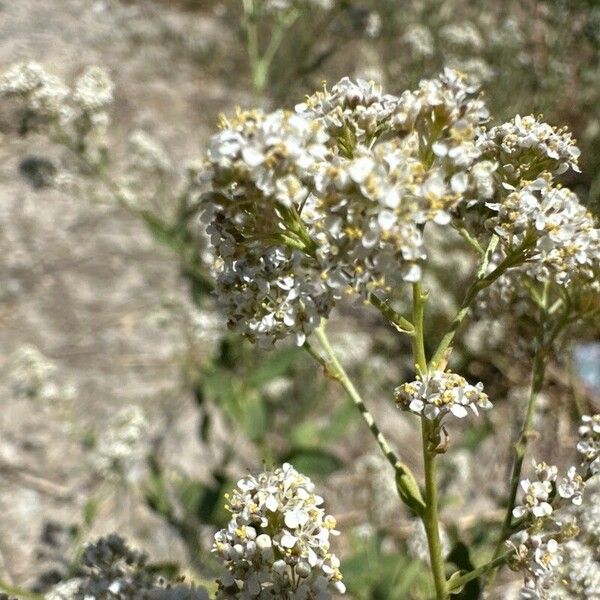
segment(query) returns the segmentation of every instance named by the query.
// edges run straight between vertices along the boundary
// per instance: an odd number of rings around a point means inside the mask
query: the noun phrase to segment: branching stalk
[[[328,375],[338,381],[344,389],[349,397],[360,412],[386,458],[397,472],[411,473],[409,467],[405,464],[391,447],[389,443],[377,425],[372,415],[364,403],[363,399],[339,361],[322,324],[319,328],[315,329],[315,334],[328,358],[322,357],[307,341],[303,346],[323,367]]]
[[[481,263],[475,280],[468,289],[460,308],[453,320],[448,331],[442,339],[431,360],[431,365],[434,369],[443,361],[453,342],[458,329],[470,311],[473,302],[479,293],[493,283],[509,269],[523,262],[531,245],[530,241],[526,240],[521,246],[511,253],[492,271],[486,274],[490,259],[498,243],[498,239],[495,235],[491,238]]]
[[[547,333],[546,322],[548,317],[547,300],[547,294],[545,290],[542,298],[543,306],[540,312],[540,330],[532,366],[532,376],[526,413],[519,437],[514,447],[513,465],[511,474],[510,489],[505,516],[493,558],[497,558],[501,552],[505,541],[513,529],[513,517],[512,513],[515,505],[521,478],[522,467],[529,442],[533,435],[532,425],[535,417],[538,397],[543,386],[548,359],[553,345],[557,337],[569,321],[569,307],[566,307],[562,316]],[[487,585],[489,589],[493,584],[497,569],[491,572]]]
[[[497,557],[467,573],[455,578],[451,578],[448,583],[449,591],[458,590],[464,586],[467,583],[475,579],[477,579],[489,571],[498,567],[506,563],[515,552],[511,550]]]

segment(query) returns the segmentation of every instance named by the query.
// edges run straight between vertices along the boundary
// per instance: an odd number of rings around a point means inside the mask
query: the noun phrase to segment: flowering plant
[[[331,89],[315,93],[292,112],[242,112],[222,121],[221,130],[210,142],[200,183],[205,186],[205,221],[215,252],[214,266],[218,292],[232,328],[265,347],[291,335],[343,386],[364,416],[381,449],[395,469],[399,496],[423,521],[427,535],[431,567],[437,598],[446,598],[469,581],[489,572],[488,586],[497,568],[506,562],[525,571],[524,595],[543,598],[558,558],[558,540],[571,538],[576,528],[572,521],[554,517],[561,504],[581,505],[581,493],[596,455],[585,436],[593,436],[592,417],[585,417],[579,449],[587,457],[581,468],[573,467],[559,480],[556,467],[535,463],[536,480],[520,478],[548,355],[558,335],[572,322],[597,318],[598,310],[590,300],[600,292],[600,229],[575,194],[556,181],[566,170],[578,171],[579,150],[568,131],[550,126],[534,116],[519,117],[499,126],[490,126],[490,116],[480,90],[457,71],[446,69],[441,75],[395,97],[371,83],[344,78]],[[439,534],[436,462],[448,450],[448,419],[493,406],[479,384],[472,385],[459,375],[446,371],[456,334],[484,290],[489,299],[511,284],[540,313],[529,404],[515,454],[505,519],[492,561],[468,573],[447,574]],[[335,307],[349,297],[376,307],[400,333],[411,337],[416,380],[396,388],[398,407],[420,415],[425,479],[423,493],[415,476],[387,442],[334,353],[325,331],[325,323]],[[421,283],[428,256],[423,230],[433,227],[455,228],[481,258],[463,303],[445,334],[428,357],[423,333],[427,296]],[[401,315],[392,304],[406,286],[412,287],[412,316]],[[524,493],[517,505],[519,487]]]
[[[579,151],[570,133],[527,115],[494,127],[480,88],[459,72],[448,68],[438,76],[398,95],[386,94],[375,83],[347,78],[306,98],[294,111],[240,111],[221,120],[221,130],[211,138],[201,163],[189,171],[182,211],[201,209],[212,251],[211,260],[217,295],[231,329],[268,350],[288,337],[306,351],[345,391],[361,413],[385,458],[393,466],[398,494],[410,512],[421,520],[427,539],[428,561],[437,599],[446,599],[474,580],[486,578],[490,590],[497,570],[505,564],[524,572],[523,597],[546,598],[555,584],[564,552],[571,552],[585,483],[598,472],[598,416],[583,417],[577,447],[583,462],[560,473],[556,466],[536,462],[528,479],[522,473],[546,366],[557,339],[576,323],[593,323],[599,314],[600,232],[593,216],[558,179],[567,171],[578,172]],[[535,331],[531,384],[526,413],[515,448],[503,521],[493,556],[478,567],[451,572],[443,544],[439,514],[438,463],[449,448],[453,417],[464,419],[493,407],[483,387],[448,369],[458,332],[473,311],[504,305],[509,297],[516,315]],[[217,598],[325,598],[345,590],[337,557],[330,550],[330,536],[336,533],[334,520],[325,514],[311,481],[288,464],[241,480],[229,501],[230,521],[215,537],[214,552],[228,572],[219,579]],[[333,349],[326,332],[327,319],[347,301],[374,308],[412,345],[413,378],[395,388],[397,408],[415,415],[421,428],[423,484],[384,436]],[[12,68],[0,82],[0,93],[24,101],[24,130],[46,128],[89,168],[94,168],[121,202],[129,203],[129,190],[104,177],[101,147],[105,108],[112,95],[112,87],[101,71],[89,71],[71,92],[31,64]],[[431,254],[426,235],[430,230],[457,232],[479,260],[457,313],[435,343],[425,338],[428,296],[424,283]],[[139,133],[132,141],[140,164],[156,173],[165,170],[167,163],[149,140]],[[410,315],[396,307],[406,297],[410,297]],[[153,589],[154,579],[143,584]]]

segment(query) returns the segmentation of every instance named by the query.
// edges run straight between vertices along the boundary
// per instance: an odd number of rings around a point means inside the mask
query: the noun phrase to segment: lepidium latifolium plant
[[[345,79],[308,97],[292,111],[242,111],[221,121],[221,131],[211,138],[201,174],[205,207],[204,217],[214,250],[216,287],[227,315],[229,327],[265,348],[291,337],[322,366],[326,374],[338,381],[358,408],[395,473],[400,498],[422,521],[427,535],[430,567],[436,598],[445,599],[476,579],[493,589],[496,572],[505,565],[524,574],[523,598],[548,598],[555,593],[564,546],[578,534],[576,512],[568,508],[582,504],[585,484],[598,471],[598,416],[582,418],[579,462],[564,471],[526,454],[547,361],[558,340],[574,323],[597,327],[600,263],[600,231],[593,217],[559,178],[568,170],[578,172],[579,151],[569,131],[546,124],[538,116],[516,116],[508,123],[494,124],[479,89],[458,71],[448,70],[399,96],[385,94],[376,84]],[[518,309],[515,319],[527,313],[534,353],[529,397],[519,438],[515,442],[511,477],[506,483],[505,518],[497,535],[497,546],[489,560],[471,570],[451,572],[441,548],[437,464],[451,448],[450,435],[455,419],[473,419],[494,406],[481,385],[447,369],[457,334],[476,304],[480,310],[497,302],[512,302]],[[412,342],[414,380],[400,382],[393,395],[399,410],[413,414],[421,432],[424,479],[421,483],[402,459],[402,451],[391,448],[335,353],[326,333],[327,320],[338,305],[349,301],[370,305]],[[438,340],[424,340],[428,295],[421,282],[428,267],[427,228],[455,229],[480,258],[458,312]],[[401,314],[394,309],[394,300],[404,294],[413,298],[411,314]]]
[[[597,520],[587,508],[585,488],[600,470],[600,428],[598,415],[582,415],[572,465],[564,469],[531,455],[537,406],[550,356],[574,327],[598,331],[600,284],[600,231],[594,217],[559,180],[567,171],[578,172],[579,151],[570,133],[529,114],[496,125],[477,86],[456,70],[448,69],[400,95],[386,94],[374,83],[346,78],[307,97],[292,110],[242,111],[221,118],[220,129],[209,141],[204,158],[191,169],[182,194],[182,210],[200,211],[212,250],[201,257],[211,261],[216,293],[230,329],[266,350],[292,339],[345,391],[362,416],[394,472],[399,499],[425,530],[432,595],[441,600],[476,586],[492,594],[501,568],[508,567],[523,574],[523,598],[576,598],[580,589],[595,589],[589,579],[599,571],[565,571],[567,560],[588,560],[580,529],[587,540],[597,539]],[[473,315],[500,312],[511,318],[532,356],[530,389],[505,486],[502,521],[495,534],[495,545],[477,565],[456,569],[446,549],[442,533],[453,525],[440,522],[438,464],[452,450],[451,435],[456,418],[471,423],[495,405],[481,384],[447,368],[461,328]],[[345,592],[342,566],[329,544],[338,527],[309,479],[287,463],[241,479],[226,503],[231,519],[215,536],[213,553],[226,569],[216,584],[216,598],[324,599]],[[408,381],[399,381],[389,397],[421,433],[422,477],[409,468],[402,448],[392,448],[333,349],[327,334],[327,320],[343,305],[356,304],[378,312],[398,335],[411,341],[414,371]],[[119,186],[105,173],[102,136],[113,87],[101,70],[89,70],[70,91],[33,64],[15,66],[0,82],[0,95],[18,97],[25,106],[21,131],[48,130],[86,170],[93,171],[123,204],[131,204],[140,178]],[[431,267],[428,241],[446,233],[455,233],[478,259],[458,311],[436,338],[427,337],[428,291],[422,282]],[[129,573],[126,583],[111,583],[130,571],[120,566],[108,585],[114,598],[147,597],[163,593],[164,583]],[[157,174],[168,169],[154,145],[141,135],[134,138],[135,154]],[[116,558],[125,552],[121,539],[108,544],[117,547]],[[205,591],[193,589],[191,597],[204,597]],[[103,552],[90,568],[105,563]],[[188,267],[198,268],[200,252]]]

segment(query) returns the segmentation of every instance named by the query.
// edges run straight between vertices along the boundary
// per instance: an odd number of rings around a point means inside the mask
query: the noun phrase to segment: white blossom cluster
[[[206,218],[209,224],[207,230],[216,253],[217,294],[226,306],[230,327],[260,342],[273,341],[294,332],[300,345],[332,307],[333,294],[325,285],[306,246],[311,243],[303,229],[298,212],[310,194],[306,182],[308,174],[327,151],[324,143],[326,135],[322,128],[296,115],[279,111],[268,115],[259,112],[239,113],[210,143],[207,155],[208,167],[204,175],[211,181],[211,193]]]
[[[577,469],[572,465],[568,470],[566,476],[558,480],[558,469],[545,463],[538,464],[534,461],[534,466],[536,477],[533,481],[529,479],[524,479],[520,483],[523,494],[522,503],[513,509],[513,517],[520,518],[531,515],[535,518],[541,518],[549,516],[553,513],[553,508],[550,502],[552,494],[555,488],[560,498],[571,501],[576,507],[582,503],[582,493],[584,486],[583,478],[577,473]]]
[[[559,175],[570,168],[579,173],[578,162],[580,151],[567,128],[558,129],[531,115],[523,117],[517,115],[513,120],[491,129],[481,136],[478,143],[483,152],[490,152],[499,163],[500,170],[515,181],[534,176],[543,170]]]
[[[107,476],[117,473],[126,475],[143,461],[148,449],[149,423],[142,409],[138,406],[133,405],[125,407],[116,413],[106,429],[101,432],[94,449],[93,464],[100,473]]]
[[[36,347],[32,345],[23,345],[13,352],[8,359],[7,380],[12,391],[16,397],[47,402],[72,399],[75,394],[75,388],[69,384],[60,383],[59,370],[57,364],[46,356]]]
[[[600,473],[600,413],[593,415],[583,415],[581,418],[581,424],[579,428],[579,434],[580,438],[577,446],[577,450],[583,457],[583,465],[589,469],[590,473],[595,474]]]
[[[297,106],[295,115],[279,111],[266,115],[259,112],[245,112],[223,122],[223,130],[210,140],[203,179],[209,186],[207,218],[217,260],[218,293],[228,307],[232,326],[254,339],[265,337],[271,340],[295,333],[300,343],[345,291],[352,289],[364,295],[389,292],[391,286],[406,281],[416,282],[421,276],[420,263],[425,256],[421,228],[428,220],[447,225],[458,210],[479,198],[490,198],[494,191],[494,162],[480,161],[475,132],[489,117],[475,86],[469,85],[461,75],[448,69],[436,79],[422,82],[417,90],[397,96],[385,94],[373,83],[345,78],[331,89],[316,93]]]
[[[459,72],[447,68],[437,78],[421,81],[417,88],[398,95],[385,94],[374,82],[344,78],[331,88],[318,91],[296,106],[296,113],[240,112],[233,120],[222,120],[222,131],[213,137],[207,150],[203,180],[208,189],[206,219],[216,255],[218,293],[226,307],[231,326],[256,341],[270,342],[294,334],[300,344],[346,292],[385,299],[404,282],[421,281],[423,260],[427,258],[422,228],[429,222],[466,229],[474,239],[483,239],[492,231],[501,238],[502,257],[522,250],[521,268],[541,282],[551,279],[564,288],[575,280],[593,282],[600,271],[600,232],[593,218],[569,189],[559,187],[553,177],[570,168],[577,170],[578,151],[570,134],[530,117],[517,117],[509,123],[488,129],[489,112],[477,87]]]
[[[330,536],[336,534],[334,518],[326,514],[322,507],[323,499],[314,493],[314,484],[288,464],[278,468],[241,479],[232,495],[228,497],[228,508],[232,516],[227,528],[216,533],[213,551],[223,562],[228,570],[228,575],[220,579],[217,598],[272,598],[293,600],[326,599],[331,597],[331,592],[344,593],[346,587],[342,584],[338,558],[330,552]]]
[[[576,537],[560,544],[560,550],[562,557],[562,562],[557,571],[554,584],[550,589],[547,596],[548,600],[578,600],[584,598],[588,600],[600,600],[600,480],[597,476],[587,480],[585,498],[581,505],[568,507],[569,516],[575,520],[578,531]]]
[[[552,586],[547,595],[548,600],[600,600],[600,563],[598,550],[575,539],[561,545],[562,561],[558,568],[559,572],[556,583]]]
[[[533,462],[535,478],[522,480],[521,485],[522,494],[521,503],[514,507],[513,516],[518,519],[525,519],[526,527],[513,536],[506,544],[515,551],[509,562],[512,569],[524,572],[524,586],[521,591],[521,597],[536,600],[547,600],[556,596],[551,596],[551,590],[556,588],[561,572],[557,569],[564,559],[566,550],[564,546],[579,534],[578,515],[582,507],[585,482],[574,466],[570,467],[564,477],[559,478],[557,466]]]
[[[75,81],[72,89],[58,78],[48,74],[42,66],[35,62],[14,63],[0,78],[0,97],[16,97],[22,100],[24,108],[21,126],[22,133],[45,126],[50,126],[55,134],[79,150],[91,141],[101,139],[109,122],[108,110],[112,104],[114,86],[107,72],[99,67],[90,67]]]
[[[41,119],[56,119],[63,120],[68,117],[65,102],[70,93],[69,88],[58,78],[48,74],[41,65],[35,62],[26,62],[13,64],[0,78],[0,97],[18,97],[23,100],[29,113],[28,118],[35,116]]]
[[[492,405],[487,396],[483,391],[483,384],[480,382],[475,385],[471,385],[460,375],[447,371],[435,371],[418,377],[415,381],[405,383],[397,387],[395,391],[395,400],[399,407],[432,420],[451,414],[456,417],[463,418],[468,414],[468,407],[477,415],[479,409],[490,409]]]
[[[558,541],[553,537],[541,534],[531,534],[527,531],[522,531],[511,538],[509,544],[515,551],[510,563],[511,568],[516,571],[522,571],[524,575],[524,584],[520,591],[522,598],[530,600],[544,600],[548,597],[548,593],[554,583],[555,569],[563,562]]]
[[[203,588],[187,584],[182,581],[171,582],[148,569],[148,556],[144,553],[131,549],[123,538],[114,533],[86,545],[81,559],[83,576],[63,582],[46,595],[47,600],[92,600],[97,599],[126,600],[209,600],[208,592]]]
[[[486,204],[498,214],[488,220],[488,224],[500,237],[507,251],[514,251],[529,240],[533,240],[527,264],[523,267],[527,274],[540,281],[554,279],[560,286],[565,286],[578,279],[593,283],[600,270],[600,230],[595,224],[594,218],[580,203],[576,195],[568,188],[554,187],[550,174],[546,173],[532,181],[512,190],[502,202]]]

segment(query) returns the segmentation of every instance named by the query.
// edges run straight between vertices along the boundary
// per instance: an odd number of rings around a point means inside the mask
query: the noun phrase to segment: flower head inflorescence
[[[51,600],[78,600],[82,598],[103,598],[115,600],[210,600],[206,589],[184,583],[182,579],[172,582],[156,574],[148,566],[148,557],[146,553],[131,549],[125,540],[116,534],[111,534],[86,545],[81,558],[82,572],[80,577],[61,583],[45,596]]]
[[[256,341],[269,342],[292,335],[301,343],[347,291],[385,300],[403,283],[421,281],[423,261],[427,258],[422,229],[429,223],[460,228],[477,241],[494,233],[500,237],[503,257],[516,254],[515,265],[540,281],[553,280],[561,287],[578,280],[593,281],[600,270],[600,236],[594,220],[572,192],[555,184],[553,176],[576,166],[578,153],[570,134],[527,116],[488,130],[489,113],[478,86],[457,70],[445,69],[442,73],[397,96],[385,93],[374,82],[344,78],[330,89],[324,88],[296,106],[296,115],[281,110],[267,115],[259,111],[239,112],[232,120],[223,119],[223,130],[212,138],[205,158],[206,219],[216,254],[217,289],[230,317],[231,326]]]
[[[0,97],[18,97],[23,100],[28,111],[27,117],[30,121],[34,117],[42,121],[63,120],[67,118],[70,112],[66,109],[65,102],[71,91],[57,78],[48,74],[41,65],[35,62],[14,63],[0,79]]]
[[[518,519],[523,519],[524,529],[511,537],[507,544],[514,552],[509,563],[512,569],[524,571],[524,586],[521,591],[521,597],[537,600],[548,600],[555,597],[549,593],[559,584],[559,572],[556,568],[563,562],[564,546],[579,534],[578,513],[582,512],[583,492],[585,481],[574,466],[569,468],[565,477],[559,478],[557,466],[533,462],[535,478],[522,480],[521,487],[523,492],[521,503],[514,508],[513,516]]]
[[[405,383],[395,389],[395,395],[396,402],[402,409],[421,415],[431,420],[443,417],[449,413],[461,419],[468,414],[467,407],[477,414],[479,409],[490,409],[492,405],[487,396],[483,391],[483,384],[470,385],[461,375],[450,372],[435,371],[418,377],[416,381]]]
[[[321,506],[324,500],[314,493],[314,484],[287,463],[279,468],[241,479],[233,493],[228,499],[232,517],[227,528],[216,533],[213,551],[224,563],[230,573],[221,579],[217,598],[269,598],[290,599],[329,598],[332,591],[343,593],[345,589],[339,569],[339,560],[330,551],[329,537],[335,534],[335,519],[327,515]]]
[[[560,546],[557,540],[549,535],[531,534],[527,531],[522,531],[512,537],[508,544],[514,551],[510,561],[511,568],[516,571],[522,571],[524,575],[524,584],[520,591],[522,598],[532,600],[544,600],[555,579],[555,569],[562,563],[562,557],[560,553]]]
[[[499,163],[501,170],[516,181],[524,178],[533,179],[545,170],[560,175],[570,168],[579,173],[578,162],[580,152],[572,135],[566,128],[559,129],[550,125],[531,115],[523,117],[517,115],[513,120],[484,132],[477,142],[483,153],[489,153]]]
[[[291,334],[301,343],[344,292],[385,295],[403,281],[414,282],[421,279],[421,263],[426,256],[421,229],[429,220],[445,226],[461,211],[482,199],[490,199],[495,190],[495,163],[481,159],[476,142],[478,129],[489,117],[476,85],[472,87],[461,74],[448,69],[437,78],[421,82],[419,89],[396,96],[385,94],[375,83],[344,78],[330,90],[315,93],[296,107],[296,115],[279,110],[268,115],[259,111],[239,112],[233,119],[223,119],[223,128],[208,144],[203,179],[208,188],[206,198],[208,230],[216,250],[216,269],[219,294],[226,306],[231,326],[257,341],[276,340]]]
[[[530,240],[531,247],[527,263],[523,267],[531,277],[541,281],[553,279],[561,286],[565,286],[576,279],[593,281],[600,268],[600,230],[596,227],[592,215],[582,205],[575,194],[570,189],[554,186],[550,173],[544,173],[533,182],[528,182],[510,192],[503,202],[486,204],[498,214],[488,220],[488,224],[500,237],[507,251],[515,250]]]
[[[89,152],[89,157],[99,161],[99,156],[92,154],[92,142],[101,149],[103,142],[103,138],[110,120],[108,111],[113,102],[113,83],[105,70],[96,66],[88,68],[75,82],[72,89],[55,76],[49,75],[41,65],[35,62],[15,63],[0,78],[0,96],[21,98],[23,109],[20,128],[22,133],[40,129],[48,130],[60,141],[78,152]]]
[[[314,258],[310,256],[312,242],[300,217],[310,192],[307,181],[317,164],[328,153],[325,143],[327,136],[322,127],[294,114],[279,111],[268,115],[258,112],[241,112],[231,121],[225,121],[223,130],[212,139],[207,153],[205,177],[210,181],[211,189],[207,205],[208,232],[218,257],[215,263],[218,293],[226,305],[230,327],[259,342],[272,341],[294,333],[300,344],[331,309],[334,297],[322,280]]]
[[[600,413],[593,415],[583,415],[581,418],[581,424],[579,428],[579,434],[580,438],[577,447],[577,451],[583,456],[583,466],[589,469],[592,474],[600,473]]]

